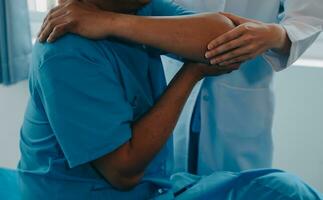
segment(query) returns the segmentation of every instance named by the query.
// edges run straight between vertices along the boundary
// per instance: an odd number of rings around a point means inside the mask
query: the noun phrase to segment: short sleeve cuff
[[[106,145],[91,150],[86,152],[82,151],[82,147],[80,147],[80,152],[76,155],[72,155],[66,156],[69,167],[72,168],[76,167],[83,164],[91,162],[110,153],[114,151],[131,139],[132,135],[132,133],[131,128],[126,126],[124,127],[119,129],[112,140],[110,136],[109,141],[106,141]],[[102,143],[102,141],[99,142]],[[79,158],[81,159],[76,159]]]

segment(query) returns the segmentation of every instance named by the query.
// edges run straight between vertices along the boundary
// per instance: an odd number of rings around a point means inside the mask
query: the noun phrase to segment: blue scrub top
[[[42,44],[38,43],[34,46],[29,84],[31,96],[27,108],[21,132],[20,146],[21,150],[21,159],[18,166],[20,181],[20,185],[24,199],[104,199],[111,197],[126,199],[133,197],[144,199],[154,196],[170,187],[168,179],[173,167],[173,143],[171,138],[160,152],[147,168],[142,182],[135,188],[128,192],[121,192],[115,189],[91,166],[90,162],[115,150],[131,138],[131,124],[149,109],[165,88],[165,82],[160,55],[141,45],[126,43],[115,40],[107,40],[93,41],[74,35],[67,35],[52,44]],[[155,0],[139,11],[139,15],[174,15],[189,14],[185,10],[168,0]]]

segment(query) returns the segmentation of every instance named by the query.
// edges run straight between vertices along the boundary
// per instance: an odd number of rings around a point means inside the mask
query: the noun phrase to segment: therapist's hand
[[[272,49],[280,53],[288,53],[290,49],[290,41],[284,28],[279,25],[275,24],[269,24],[258,21],[237,16],[232,14],[226,13],[221,13],[233,21],[233,22],[237,27],[210,42],[205,57],[210,60],[210,64],[226,65],[239,62],[244,62],[248,60],[252,59],[270,49]]]
[[[114,14],[109,12],[103,11],[91,4],[80,2],[76,0],[61,0],[59,5],[51,10],[45,19],[41,28],[38,38],[40,42],[52,42],[61,36],[67,33],[76,33],[82,36],[93,39],[99,39],[107,37],[110,33],[106,29],[109,25],[109,18]]]

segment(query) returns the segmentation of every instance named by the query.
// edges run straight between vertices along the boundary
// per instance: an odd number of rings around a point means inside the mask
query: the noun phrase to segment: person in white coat
[[[189,9],[200,12],[221,11],[238,26],[232,31],[227,33],[211,42],[206,57],[210,59],[212,64],[225,64],[239,62],[243,63],[241,69],[226,76],[207,78],[195,88],[182,114],[181,119],[175,130],[175,163],[177,171],[190,171],[202,175],[210,174],[215,171],[238,171],[257,168],[266,168],[271,167],[273,154],[272,128],[274,108],[274,96],[272,85],[274,71],[280,71],[292,65],[315,40],[322,30],[323,22],[323,0],[200,0],[174,0],[179,4]],[[285,29],[290,41],[290,49],[285,52],[277,52],[269,45],[274,37],[265,37],[268,26],[273,23],[278,24]],[[182,65],[169,59],[164,59],[164,64],[169,77],[175,65]],[[199,137],[198,148],[192,147],[196,142]]]

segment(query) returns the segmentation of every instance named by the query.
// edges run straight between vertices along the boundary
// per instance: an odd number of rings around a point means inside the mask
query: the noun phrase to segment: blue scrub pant
[[[16,171],[8,169],[2,168],[0,166],[0,200],[4,200],[8,199],[13,200],[20,200],[20,194],[17,188],[18,188],[18,177]]]
[[[169,199],[184,200],[198,200],[202,199],[209,200],[215,199],[216,200],[319,200],[323,200],[323,196],[317,191],[306,184],[295,176],[278,170],[270,169],[264,169],[262,170],[258,170],[246,171],[241,173],[219,172],[215,172],[209,176],[203,177],[191,175],[185,173],[177,174],[172,177],[172,181],[174,186],[172,190],[167,191],[153,199],[159,200]]]

